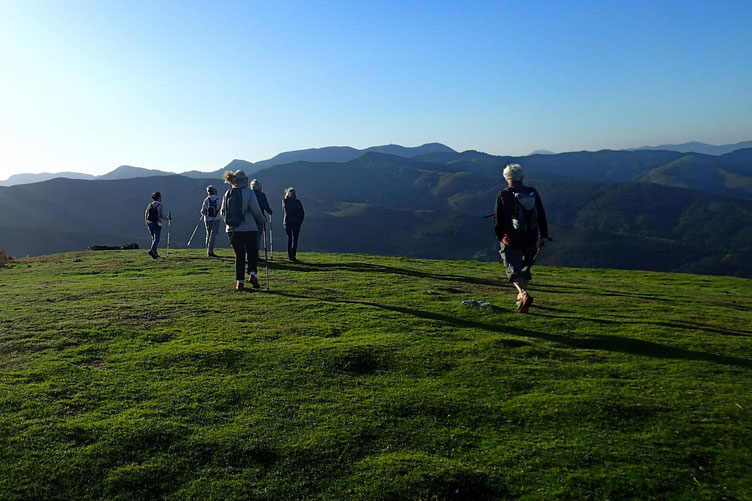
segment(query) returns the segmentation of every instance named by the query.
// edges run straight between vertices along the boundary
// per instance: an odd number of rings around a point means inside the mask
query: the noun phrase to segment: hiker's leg
[[[263,248],[262,243],[262,238],[264,235],[264,229],[263,225],[259,226],[258,225],[257,238],[257,248],[259,252]]]
[[[152,244],[149,252],[156,253],[158,246],[160,240],[161,232],[162,227],[155,223],[150,223],[149,227],[152,235]]]
[[[213,221],[210,221],[204,220],[206,234],[205,239],[205,249],[208,255],[211,251],[209,251],[212,231],[212,225]]]
[[[292,252],[292,238],[293,240],[292,231],[292,225],[288,225],[284,227],[288,238],[287,242],[287,246],[288,258],[292,259],[294,256]]]
[[[292,235],[292,247],[291,245],[292,258],[295,259],[297,254],[298,242],[301,226],[299,225],[295,225],[291,227]]]
[[[230,238],[231,245],[235,254],[235,261],[236,281],[240,283],[244,282],[245,253],[245,247],[239,234],[241,232],[233,232]]]
[[[218,218],[213,221],[209,222],[207,234],[208,240],[208,254],[214,254],[214,250],[216,242],[217,235],[220,227],[220,222]]]
[[[257,272],[258,253],[257,242],[257,232],[244,232],[247,233],[246,238],[246,249],[248,264],[248,271],[249,275]]]

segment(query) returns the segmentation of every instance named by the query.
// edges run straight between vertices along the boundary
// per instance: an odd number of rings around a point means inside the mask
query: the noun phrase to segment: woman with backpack
[[[205,245],[207,252],[207,256],[212,257],[218,257],[214,252],[216,237],[219,231],[220,225],[220,218],[219,214],[220,204],[217,194],[217,190],[214,186],[210,185],[206,188],[208,196],[204,200],[200,211],[204,220],[206,231],[206,238]]]
[[[162,221],[168,221],[169,217],[164,217],[164,207],[161,201],[162,199],[161,194],[158,190],[151,195],[152,200],[147,206],[145,212],[145,222],[152,238],[152,244],[148,253],[154,260],[160,257],[157,252],[157,248],[160,240],[162,225]]]
[[[249,280],[254,288],[259,288],[260,284],[257,276],[257,266],[258,254],[257,241],[258,225],[262,225],[267,221],[260,208],[255,194],[248,186],[248,178],[242,169],[234,172],[226,171],[224,175],[225,182],[233,187],[224,194],[221,210],[221,214],[226,224],[226,229],[230,243],[235,253],[236,291],[244,291],[244,276],[246,261],[248,266]]]
[[[296,193],[294,187],[289,187],[284,191],[283,208],[283,225],[288,237],[288,259],[294,263],[298,262],[296,257],[298,242],[301,226],[305,216],[304,210],[301,202],[296,197]]]

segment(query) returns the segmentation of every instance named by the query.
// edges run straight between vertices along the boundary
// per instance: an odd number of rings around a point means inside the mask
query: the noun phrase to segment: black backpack
[[[230,227],[236,227],[242,224],[244,212],[243,207],[243,200],[241,188],[231,188],[225,195],[224,206],[225,210],[224,219],[226,224]]]
[[[217,199],[209,199],[206,211],[206,214],[207,218],[212,219],[212,220],[216,218],[217,214]]]
[[[538,222],[536,202],[537,197],[534,190],[529,193],[517,192],[511,192],[514,197],[514,213],[512,219],[512,225],[514,229],[521,231],[536,231],[538,227]]]
[[[147,221],[156,223],[159,219],[159,213],[158,206],[159,205],[155,206],[155,202],[151,202],[148,207],[147,212]]]

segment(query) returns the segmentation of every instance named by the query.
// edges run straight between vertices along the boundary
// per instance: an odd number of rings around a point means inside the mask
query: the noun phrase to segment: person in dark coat
[[[538,249],[543,247],[549,239],[546,215],[540,196],[535,188],[523,185],[523,170],[519,164],[508,164],[502,173],[509,186],[499,192],[496,199],[494,231],[500,242],[500,255],[505,266],[508,281],[514,285],[517,290],[517,310],[522,313],[526,313],[534,299],[526,290],[532,277],[530,270]]]
[[[300,231],[305,215],[302,203],[296,197],[296,193],[294,187],[290,187],[285,190],[282,204],[283,208],[283,225],[288,237],[288,259],[292,262],[297,262],[296,256]]]
[[[263,192],[261,182],[254,178],[249,185],[256,195],[259,206],[265,216],[273,213],[266,196]],[[261,250],[266,247],[262,247],[262,236],[264,239],[263,244],[267,244],[266,224],[258,226],[257,246],[259,250],[259,256]]]

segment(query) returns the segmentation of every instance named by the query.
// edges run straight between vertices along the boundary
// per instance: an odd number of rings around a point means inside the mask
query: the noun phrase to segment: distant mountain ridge
[[[368,152],[378,152],[408,158],[435,152],[458,153],[453,149],[440,143],[428,143],[415,147],[409,147],[393,144],[369,147],[361,150],[345,146],[334,146],[290,151],[281,153],[269,159],[260,161],[255,163],[239,159],[234,159],[224,167],[216,170],[207,172],[194,170],[178,173],[152,169],[123,165],[101,176],[97,176],[72,172],[29,174],[19,174],[11,176],[6,181],[0,181],[0,186],[9,186],[39,182],[56,178],[100,180],[129,179],[141,177],[164,176],[177,174],[196,179],[219,179],[226,170],[235,170],[242,169],[249,175],[257,171],[271,166],[299,161],[318,162],[348,162]]]
[[[695,141],[679,144],[665,144],[657,146],[644,146],[633,150],[660,150],[675,151],[683,153],[697,153],[717,156],[733,152],[741,149],[752,148],[752,141],[745,141],[733,144],[719,145],[712,145]]]

